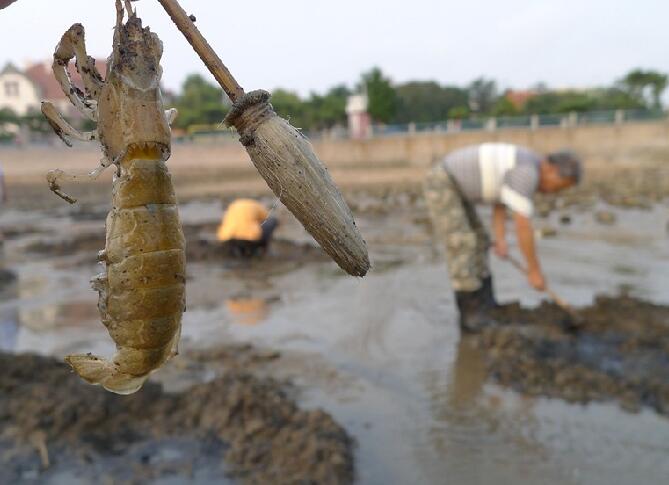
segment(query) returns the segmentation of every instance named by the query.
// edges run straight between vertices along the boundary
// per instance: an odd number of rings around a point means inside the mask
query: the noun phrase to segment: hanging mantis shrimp
[[[110,360],[87,354],[66,356],[66,361],[85,380],[119,394],[129,394],[137,391],[152,372],[176,354],[185,302],[185,242],[178,214],[174,190],[165,162],[171,154],[170,125],[176,114],[175,110],[164,111],[160,91],[162,44],[156,34],[144,27],[130,5],[130,0],[124,0],[128,20],[124,23],[124,4],[116,0],[117,16],[113,49],[104,81],[96,69],[94,59],[86,54],[83,25],[75,23],[63,36],[54,53],[54,73],[66,95],[83,114],[98,124],[95,131],[83,133],[70,126],[49,102],[42,103],[42,111],[57,134],[69,145],[68,137],[84,141],[99,140],[104,156],[100,166],[89,175],[94,178],[106,167],[114,165],[116,170],[112,190],[112,208],[106,218],[106,248],[99,253],[99,260],[105,264],[105,271],[92,279],[92,287],[99,292],[98,306],[102,319],[117,347],[116,355]],[[55,169],[47,177],[51,190],[71,203],[76,201],[60,190],[58,180],[69,175]],[[83,80],[84,91],[73,85],[67,71],[67,65],[75,56],[77,69]]]

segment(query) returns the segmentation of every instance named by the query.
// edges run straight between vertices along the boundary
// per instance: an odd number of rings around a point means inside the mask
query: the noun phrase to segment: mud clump
[[[572,217],[570,214],[566,213],[561,213],[559,217],[559,220],[560,224],[564,225],[568,225],[572,223]]]
[[[221,481],[224,475],[244,483],[350,483],[353,479],[353,443],[346,431],[325,412],[300,410],[287,392],[285,385],[271,378],[261,378],[235,367],[204,384],[198,384],[182,392],[168,394],[160,385],[148,382],[138,394],[119,396],[80,382],[65,364],[50,358],[31,355],[0,354],[0,455],[0,483],[11,483],[28,478],[48,480],[49,476],[74,476],[85,481],[141,483],[153,479],[173,477],[185,480],[206,476],[212,481]]]
[[[13,270],[5,268],[0,267],[0,294],[7,288],[11,286],[17,282],[18,278],[17,274]]]
[[[515,304],[505,308],[500,315],[508,325],[487,330],[476,338],[477,346],[485,352],[488,378],[528,395],[555,397],[576,403],[616,400],[628,411],[636,411],[646,406],[661,414],[669,416],[669,307],[657,305],[627,296],[615,297],[598,297],[592,306],[578,310],[579,325],[575,328],[569,325],[570,317],[556,305],[545,303],[534,309],[524,309]]]
[[[558,234],[558,230],[554,227],[548,225],[544,225],[535,229],[535,236],[541,239],[550,238],[555,238]]]

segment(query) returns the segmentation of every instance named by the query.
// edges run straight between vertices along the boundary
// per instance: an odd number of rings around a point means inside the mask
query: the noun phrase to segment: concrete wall
[[[496,131],[477,131],[453,133],[441,133],[437,132],[408,134],[377,138],[368,140],[322,141],[313,144],[323,160],[332,165],[343,164],[406,163],[419,166],[427,165],[450,151],[466,145],[494,141],[514,143],[527,146],[543,153],[563,148],[570,148],[580,153],[589,164],[616,163],[625,164],[637,162],[630,159],[630,155],[640,152],[661,152],[669,149],[669,121],[662,121],[629,123],[614,125],[586,125],[571,127],[543,127],[532,130],[527,128],[517,129],[504,129]]]
[[[669,161],[669,121],[638,122],[615,125],[585,125],[573,127],[544,127],[536,129],[504,129],[496,131],[477,131],[453,133],[417,133],[375,138],[366,140],[314,140],[314,148],[323,161],[331,168],[361,167],[382,169],[393,165],[423,167],[452,150],[466,145],[490,141],[501,141],[521,144],[542,152],[568,147],[580,153],[591,167],[614,164],[628,166]],[[69,149],[59,144],[47,147],[0,148],[0,164],[13,182],[43,181],[44,175],[49,169],[57,168],[85,174],[95,167],[102,155],[95,144],[82,145]],[[169,162],[170,170],[181,177],[194,178],[218,172],[227,175],[254,170],[243,147],[232,138],[214,142],[174,144],[172,157]]]
[[[543,153],[564,148],[570,148],[580,153],[589,164],[618,163],[622,164],[637,163],[639,152],[661,152],[669,149],[669,120],[646,122],[631,122],[619,124],[599,124],[561,127],[519,128],[507,128],[494,131],[434,132],[401,134],[362,140],[350,140],[322,139],[313,141],[314,148],[321,159],[329,166],[346,166],[403,165],[426,166],[450,151],[466,145],[494,141],[514,143],[527,146]],[[238,143],[212,143],[208,145],[186,145],[175,148],[175,161],[185,157],[195,157],[203,164],[224,162],[233,166],[244,166],[248,161],[245,152]]]

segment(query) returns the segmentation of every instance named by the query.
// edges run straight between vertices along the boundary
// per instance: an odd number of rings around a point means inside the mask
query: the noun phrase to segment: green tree
[[[450,110],[459,106],[466,106],[468,99],[467,90],[455,87],[443,87],[433,81],[414,81],[399,85],[396,89],[399,102],[397,113],[393,121],[399,123],[440,121],[447,119]]]
[[[597,99],[588,92],[567,92],[560,96],[558,104],[555,111],[559,113],[580,112],[590,111],[598,108]]]
[[[631,95],[624,90],[617,87],[613,87],[596,90],[595,91],[597,98],[598,109],[642,109],[645,107],[645,103],[641,100]]]
[[[336,125],[346,123],[346,103],[351,91],[344,85],[340,85],[332,88],[324,95],[320,95],[312,93],[307,105],[307,111],[309,119],[309,128],[316,129],[329,128]]]
[[[645,71],[640,69],[636,69],[629,72],[619,83],[620,87],[632,97],[640,101],[644,101],[649,106],[657,109],[661,108],[661,96],[667,86],[667,75],[651,70]]]
[[[491,110],[491,114],[498,117],[505,116],[514,116],[519,114],[519,112],[515,105],[505,96],[502,96],[496,101]]]
[[[215,85],[210,83],[199,74],[192,74],[187,77],[183,84],[181,94],[176,97],[175,107],[178,109],[179,113],[174,125],[183,129],[195,124],[214,124],[221,123],[227,112],[227,108],[224,104],[224,95],[222,89]]]
[[[0,109],[0,125],[2,125],[6,123],[17,123],[18,119],[18,117],[14,112],[14,111],[8,108],[2,108],[4,109]]]
[[[376,121],[384,123],[388,123],[395,117],[398,107],[399,102],[397,94],[390,81],[377,66],[368,71],[362,75],[362,86],[365,90],[368,97],[368,111],[371,117]]]
[[[497,86],[495,81],[491,79],[485,79],[484,77],[480,77],[471,82],[468,88],[469,104],[472,111],[482,114],[486,114],[490,112],[497,99]]]
[[[18,117],[10,108],[4,108],[0,110],[0,142],[8,141],[14,139],[14,134],[9,131],[10,125],[18,124]]]
[[[31,132],[44,134],[51,133],[52,129],[43,114],[39,111],[30,111],[23,116],[18,119],[18,123],[28,128]]]
[[[543,114],[577,112],[596,110],[639,109],[646,106],[642,99],[624,90],[615,88],[601,88],[584,91],[547,92],[529,99],[525,106],[524,111],[530,114]]]
[[[591,93],[583,91],[569,91],[559,92],[549,91],[531,98],[527,102],[525,106],[524,111],[529,114],[547,114],[558,113],[581,112],[596,109],[605,109],[605,107],[599,105],[597,99]]]
[[[447,116],[450,119],[463,119],[469,117],[470,113],[469,108],[465,105],[457,106],[449,110]]]
[[[308,129],[309,119],[308,112],[308,108],[305,102],[301,99],[297,93],[279,88],[272,92],[271,102],[277,114],[289,120],[295,127],[303,129]]]
[[[529,114],[545,114],[556,113],[560,101],[560,97],[557,93],[549,91],[528,99],[525,104],[524,111]]]

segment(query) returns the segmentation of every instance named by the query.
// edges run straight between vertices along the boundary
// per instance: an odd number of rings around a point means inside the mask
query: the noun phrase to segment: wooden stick
[[[244,90],[239,84],[197,28],[191,18],[183,9],[176,0],[158,0],[177,27],[179,29],[221,86],[233,103],[242,96],[244,95]]]
[[[553,301],[570,315],[574,320],[579,321],[580,319],[574,308],[552,290],[547,287],[543,290]],[[520,261],[519,261],[509,254],[506,258],[514,267],[523,273],[527,275],[527,271]]]

